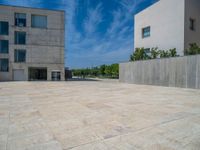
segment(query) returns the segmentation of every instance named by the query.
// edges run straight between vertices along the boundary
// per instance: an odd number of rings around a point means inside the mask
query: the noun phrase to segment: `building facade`
[[[65,11],[60,11],[50,10],[20,7],[0,5],[0,81],[12,81],[41,80],[64,80],[65,77],[64,56],[65,17]]]
[[[177,52],[180,56],[184,55],[184,50],[188,48],[190,43],[196,43],[200,46],[200,0],[160,0],[148,8],[135,15],[135,23],[134,38],[134,42],[135,48],[139,47],[143,47],[148,50],[151,48],[156,47],[163,50],[168,50],[176,47]]]

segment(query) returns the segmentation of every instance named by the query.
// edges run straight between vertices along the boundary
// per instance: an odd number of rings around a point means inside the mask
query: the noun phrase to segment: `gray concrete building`
[[[64,52],[65,20],[65,11],[49,10],[42,9],[21,7],[0,5],[0,81],[8,81],[45,80],[64,80],[65,75],[64,66]]]
[[[160,0],[151,6],[135,15],[135,28],[134,32],[135,36],[134,41],[135,48],[139,47],[143,47],[148,50],[150,48],[155,47],[166,50],[173,48],[177,49],[178,54],[182,56],[184,54],[184,50],[188,48],[190,43],[196,43],[200,46],[200,0]]]

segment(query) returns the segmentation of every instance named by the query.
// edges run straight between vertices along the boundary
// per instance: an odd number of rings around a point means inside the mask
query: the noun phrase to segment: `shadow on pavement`
[[[70,78],[72,79],[67,79],[67,81],[98,81],[100,80],[88,78]]]

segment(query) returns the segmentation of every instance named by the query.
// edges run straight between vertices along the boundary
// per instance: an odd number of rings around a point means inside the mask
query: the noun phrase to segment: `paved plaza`
[[[126,84],[115,81],[103,80],[105,81],[79,81],[57,82],[0,82],[0,150],[92,150],[200,150],[200,90],[162,87],[139,85]]]

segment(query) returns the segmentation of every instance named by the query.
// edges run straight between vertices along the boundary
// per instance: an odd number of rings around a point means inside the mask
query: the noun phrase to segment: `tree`
[[[160,58],[166,58],[170,57],[170,54],[168,50],[164,51],[166,50],[161,50],[159,51],[160,53]]]
[[[170,57],[176,57],[177,56],[177,52],[175,47],[174,49],[170,49],[169,52]]]
[[[151,58],[154,59],[158,58],[158,57],[160,53],[157,47],[155,48],[151,48],[151,52],[150,50],[151,54]]]
[[[185,55],[191,55],[200,54],[200,48],[196,43],[193,43],[189,44],[189,49],[186,49],[185,51]]]
[[[106,65],[101,65],[100,68],[100,73],[103,77],[105,74]]]
[[[149,57],[146,53],[144,48],[136,48],[134,53],[131,55],[130,56],[130,61],[134,61],[143,60],[149,59]]]

